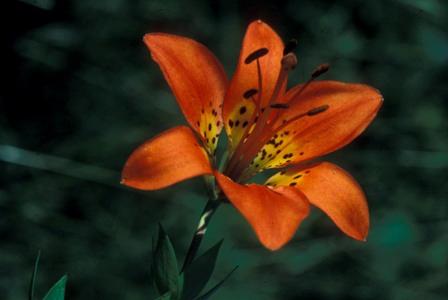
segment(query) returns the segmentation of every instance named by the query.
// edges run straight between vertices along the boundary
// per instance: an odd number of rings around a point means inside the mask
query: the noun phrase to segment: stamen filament
[[[291,61],[282,59],[282,63],[283,67],[282,68],[277,79],[275,87],[271,97],[267,103],[267,108],[260,110],[261,115],[254,130],[249,137],[246,143],[247,147],[242,154],[241,161],[244,161],[244,157],[252,157],[258,152],[259,148],[263,146],[264,142],[262,136],[268,132],[265,131],[269,130],[269,126],[266,125],[273,123],[269,121],[269,117],[273,109],[271,104],[275,106],[275,100],[278,98],[283,87],[286,82],[288,72],[291,68]],[[283,65],[287,63],[287,66]],[[261,98],[259,102],[261,103]]]
[[[290,98],[292,99],[288,104],[292,105],[294,104],[298,101],[299,97],[298,97],[310,84],[312,82],[321,75],[325,73],[329,70],[330,65],[328,64],[322,64],[318,66],[317,66],[315,70],[312,73],[310,77],[306,83]]]
[[[273,130],[275,132],[277,132],[281,130],[293,122],[306,116],[314,116],[323,112],[329,109],[330,106],[328,105],[321,105],[323,106],[316,107],[308,111],[295,116],[295,117],[288,120],[287,120]]]
[[[325,64],[319,65],[312,73],[309,80],[292,96],[292,100],[287,103],[276,102],[280,95],[280,91],[286,82],[288,71],[294,68],[297,63],[297,57],[285,47],[285,54],[281,62],[282,67],[277,79],[272,96],[266,104],[261,103],[261,66],[257,58],[257,70],[259,82],[258,106],[251,119],[252,124],[257,111],[261,115],[253,131],[249,136],[249,126],[246,131],[230,161],[227,171],[230,176],[239,180],[245,180],[255,172],[255,170],[249,171],[250,158],[255,157],[262,147],[267,143],[274,133],[279,131],[289,125],[290,123],[307,116],[311,117],[326,111],[330,105],[323,105],[309,110],[296,116],[289,120],[284,120],[284,122],[276,128],[273,128],[277,122],[278,118],[282,113],[277,112],[271,117],[271,113],[273,109],[286,109],[295,104],[299,98],[298,96],[307,88],[312,81],[329,70],[329,65]],[[266,105],[266,107],[259,110],[262,105]]]
[[[260,149],[269,140],[265,137],[271,135],[272,131],[269,124],[274,124],[273,122],[269,122],[269,116],[271,115],[272,109],[271,104],[275,105],[275,100],[279,98],[280,92],[286,83],[288,71],[294,68],[297,63],[297,57],[292,53],[288,53],[283,57],[281,62],[282,66],[278,76],[274,90],[267,104],[267,107],[259,109],[260,117],[252,133],[248,135],[250,126],[246,131],[231,159],[228,169],[228,174],[237,177],[241,175],[240,173],[250,164],[249,158],[254,157]],[[258,109],[263,105],[261,95],[261,68],[258,58],[257,61],[257,68],[259,83],[259,105]],[[255,115],[255,111],[251,120],[252,122]],[[273,118],[276,119],[277,115]]]
[[[228,165],[226,168],[228,174],[232,174],[234,168],[238,165],[240,160],[245,157],[241,154],[240,154],[249,134],[250,129],[255,119],[259,113],[262,97],[262,86],[263,88],[262,79],[261,67],[260,62],[258,56],[256,59],[257,72],[258,80],[257,102],[253,99],[254,103],[256,103],[256,107],[253,112],[251,116],[249,124],[250,124],[245,131],[239,143],[236,148],[232,154]],[[256,53],[263,49],[267,48],[262,48],[250,54],[246,59],[244,63],[247,63],[248,59]],[[250,91],[252,90],[248,90],[245,94]],[[256,94],[253,94],[252,97]],[[266,53],[267,55],[267,50]]]

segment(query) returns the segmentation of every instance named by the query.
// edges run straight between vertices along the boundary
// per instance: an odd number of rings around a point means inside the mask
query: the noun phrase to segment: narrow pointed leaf
[[[176,257],[174,249],[167,234],[165,232],[159,223],[159,230],[157,243],[153,254],[152,271],[154,278],[154,282],[157,289],[160,294],[164,294],[170,291],[172,300],[179,299],[181,294],[183,281],[179,275],[179,271]]]
[[[39,250],[35,261],[33,272],[31,278],[29,289],[29,300],[33,300],[34,298],[34,292],[36,279],[38,268],[40,257],[40,252]]]
[[[182,299],[185,300],[191,300],[198,296],[199,294],[206,285],[212,275],[215,267],[218,254],[223,241],[223,239],[214,246],[208,250],[202,255],[193,261],[193,262],[185,271],[185,284]]]
[[[44,300],[64,300],[66,282],[67,280],[67,275],[64,275],[60,280],[53,285],[53,286],[47,293],[43,299]]]
[[[195,299],[198,300],[208,300],[222,285],[233,273],[238,267],[237,265],[236,267],[219,282],[216,285],[203,295]]]

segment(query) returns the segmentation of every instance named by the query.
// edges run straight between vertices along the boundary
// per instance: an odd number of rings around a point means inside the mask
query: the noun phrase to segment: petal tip
[[[349,233],[350,232],[345,232],[348,236],[358,241],[363,242],[367,242],[368,229],[364,232],[358,231],[357,232],[353,232]]]
[[[384,98],[380,90],[376,88],[369,85],[366,85],[364,84],[365,87],[370,88],[370,89],[375,95],[374,99],[378,101],[380,107],[384,101]]]
[[[142,39],[145,43],[149,42],[150,39],[153,34],[154,33],[147,33],[143,35]]]
[[[129,180],[128,178],[123,176],[120,180],[120,184],[122,185],[129,186],[128,180]]]
[[[252,21],[248,26],[248,30],[249,28],[256,29],[267,29],[273,32],[275,32],[271,27],[271,26],[266,23],[262,20],[260,19],[259,19]]]
[[[251,22],[248,27],[256,26],[265,27],[269,28],[270,30],[274,31],[267,23],[260,19],[258,19],[256,20]]]
[[[367,242],[367,237],[363,236],[363,237],[358,238],[354,238],[357,240],[364,243]]]
[[[262,242],[262,245],[268,250],[272,252],[276,251],[282,248],[285,244],[286,243],[280,243],[282,244],[276,243]]]
[[[168,35],[166,34],[155,32],[151,33],[148,33],[144,34],[142,39],[145,44],[149,47],[153,45],[154,45],[155,42],[157,42],[157,37],[161,37],[166,36]]]

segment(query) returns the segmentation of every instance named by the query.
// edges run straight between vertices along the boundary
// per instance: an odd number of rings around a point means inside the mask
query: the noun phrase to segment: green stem
[[[217,197],[211,197],[208,201],[202,213],[196,230],[194,234],[191,242],[186,256],[184,262],[182,269],[182,272],[189,266],[196,256],[198,250],[205,234],[209,223],[213,215],[219,206],[221,202],[215,198]]]

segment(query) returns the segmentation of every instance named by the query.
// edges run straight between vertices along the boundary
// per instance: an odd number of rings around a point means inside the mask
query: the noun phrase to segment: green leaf
[[[47,293],[43,299],[44,300],[64,300],[65,290],[66,283],[67,279],[67,275],[64,275],[60,280],[53,285],[53,286]]]
[[[183,294],[182,299],[185,300],[191,300],[198,296],[207,283],[211,277],[215,267],[218,254],[223,241],[223,239],[214,246],[208,250],[202,255],[193,261],[191,265],[185,270],[185,281]]]
[[[233,273],[238,267],[237,265],[236,267],[219,282],[216,285],[203,295],[195,299],[198,300],[205,300],[210,299],[210,298],[221,286]]]
[[[164,294],[155,299],[156,300],[171,300],[171,294],[172,293],[168,292]]]
[[[179,276],[179,270],[174,249],[167,234],[165,232],[159,223],[159,230],[157,242],[153,255],[152,269],[152,273],[154,277],[154,282],[159,294],[165,295],[169,291],[171,295],[171,299],[175,300],[179,299],[182,292],[183,280],[183,276]]]
[[[33,300],[34,299],[34,295],[35,285],[38,268],[40,257],[40,252],[39,250],[36,258],[32,275],[29,288],[29,300]]]

